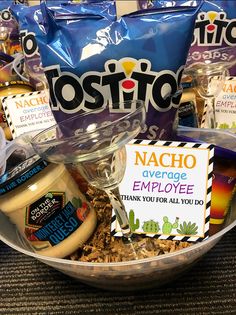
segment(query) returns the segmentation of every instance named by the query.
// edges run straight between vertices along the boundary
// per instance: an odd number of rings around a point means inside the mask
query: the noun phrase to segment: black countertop
[[[0,314],[9,315],[29,314],[33,315],[40,314],[50,314],[54,315],[63,314],[83,314],[138,315],[165,314],[182,315],[195,314],[217,315],[236,314],[236,227],[222,238],[220,242],[210,251],[190,270],[176,280],[164,286],[143,291],[127,292],[111,292],[91,287],[65,275],[54,269],[32,258],[17,252],[6,245],[0,242]]]

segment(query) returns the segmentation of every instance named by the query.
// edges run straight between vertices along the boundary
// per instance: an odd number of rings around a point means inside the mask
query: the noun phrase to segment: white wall
[[[39,4],[40,0],[28,0],[30,6],[31,5],[35,5]]]

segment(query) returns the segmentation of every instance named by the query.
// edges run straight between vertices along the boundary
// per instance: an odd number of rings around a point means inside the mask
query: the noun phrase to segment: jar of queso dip
[[[22,236],[28,241],[35,251],[43,255],[60,258],[62,258],[72,253],[84,243],[92,234],[97,226],[96,214],[93,208],[88,202],[80,191],[77,185],[63,164],[53,164],[41,159],[38,155],[34,155],[11,170],[0,177],[0,208],[17,227]]]
[[[34,89],[32,85],[30,83],[23,81],[16,80],[16,81],[5,82],[1,82],[0,85],[0,97],[11,96],[11,95],[22,94],[28,93],[34,91]]]

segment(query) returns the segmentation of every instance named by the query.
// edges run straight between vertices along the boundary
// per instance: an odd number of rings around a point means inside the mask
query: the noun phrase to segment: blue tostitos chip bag
[[[27,16],[30,17],[36,16],[40,17],[41,13],[40,5],[32,6],[13,5],[10,7],[10,11],[17,21],[18,22],[22,48],[24,56],[25,66],[25,70],[30,82],[34,88],[38,90],[43,89],[47,86],[46,79],[42,66],[41,62],[41,58],[39,52],[37,43],[35,37],[35,33],[31,31],[31,26],[28,22]]]
[[[220,0],[218,1],[205,1],[200,11],[197,16],[193,40],[190,51],[188,63],[194,63],[204,61],[208,59],[218,61],[227,61],[231,56],[234,60],[236,57],[236,2],[229,0]],[[236,75],[236,65],[230,69],[230,75]],[[212,50],[212,53],[206,52]]]
[[[13,18],[9,10],[9,8],[11,5],[18,4],[22,4],[27,5],[28,3],[28,1],[26,0],[1,0],[0,3],[0,25],[2,26],[6,26],[3,24],[6,24],[13,20]]]
[[[193,39],[188,60],[188,64],[193,64],[199,62],[204,62],[207,60],[224,62],[231,58],[235,59],[236,55],[236,1],[228,0],[205,0],[202,5],[197,16]],[[196,5],[196,0],[180,0],[174,1],[154,0],[152,1],[140,1],[143,8],[154,7],[160,8],[161,7],[169,7],[190,5],[192,6]],[[236,75],[236,65],[229,70],[231,75]]]
[[[21,4],[26,4],[29,2],[25,0],[1,0],[0,3],[0,30],[1,28],[0,35],[0,52],[2,52],[6,53],[10,55],[13,55],[18,52],[21,51],[19,37],[18,25],[16,21],[12,15],[9,9],[10,5]]]
[[[30,83],[38,90],[44,89],[47,85],[46,80],[42,66],[41,59],[37,42],[35,38],[35,33],[33,30],[35,22],[38,27],[42,22],[43,18],[40,5],[29,6],[17,5],[13,4],[9,8],[10,12],[17,22],[19,27],[21,42],[22,49],[23,51],[26,69],[25,69],[27,74],[29,78]],[[67,9],[63,9],[63,5],[67,3],[66,0],[62,4],[61,1],[56,1],[47,1],[47,3],[52,2],[53,6],[49,8],[55,8],[57,13],[60,14],[64,13],[68,15],[71,12]]]
[[[61,121],[77,113],[97,109],[100,115],[108,103],[110,111],[116,112],[130,109],[118,108],[117,103],[125,100],[140,99],[145,102],[147,111],[146,129],[141,137],[149,139],[168,139],[171,135],[181,93],[179,87],[183,70],[191,43],[195,22],[195,18],[200,6],[201,0],[196,7],[141,10],[121,17],[117,20],[114,1],[104,1],[77,5],[69,4],[63,7],[61,12],[56,9],[50,9],[42,2],[41,7],[43,17],[40,23],[35,22],[35,18],[31,17],[32,29],[36,34],[44,69],[49,85],[52,110],[57,121]]]
[[[9,10],[10,5],[14,2],[13,1],[7,0],[2,0],[4,1],[0,1],[0,27],[5,27],[9,29],[9,33],[12,30],[17,29],[17,24],[13,17],[12,16]],[[0,32],[2,33],[2,31]],[[2,36],[2,34],[0,35]]]
[[[196,94],[197,108],[200,126],[203,128],[215,128],[224,129],[235,128],[236,124],[235,98],[236,84],[236,1],[228,0],[205,0],[197,15],[193,37],[187,61],[185,74],[189,74],[193,78],[192,83],[194,89],[187,91]],[[151,6],[154,7],[173,6],[190,4],[195,1],[180,0],[178,1],[152,1]]]

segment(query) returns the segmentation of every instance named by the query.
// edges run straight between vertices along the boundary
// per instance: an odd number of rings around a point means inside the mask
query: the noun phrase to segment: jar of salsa
[[[218,232],[223,228],[225,220],[230,208],[231,202],[236,190],[236,166],[235,159],[231,158],[224,157],[218,156],[214,156],[214,166],[212,186],[211,210],[210,219],[210,225],[209,236],[213,235]]]

